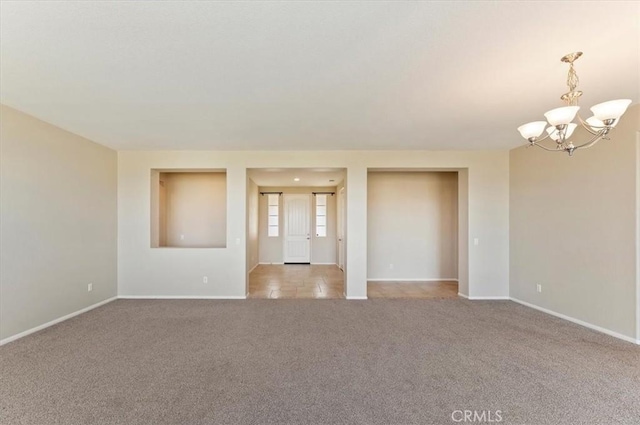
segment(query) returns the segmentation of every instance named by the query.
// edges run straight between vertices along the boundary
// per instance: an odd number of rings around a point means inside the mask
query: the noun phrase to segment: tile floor
[[[430,299],[458,298],[458,286],[457,282],[445,281],[423,282],[387,282],[368,282],[367,292],[369,298],[407,298]]]
[[[249,298],[293,299],[300,298],[331,299],[344,298],[344,281],[343,273],[336,265],[260,265],[254,269],[249,278]]]
[[[293,299],[300,298],[331,299],[344,298],[343,272],[336,265],[260,265],[250,274],[249,291],[249,298],[278,299]],[[368,298],[406,298],[429,299],[457,298],[458,286],[456,282],[443,281],[427,282],[409,282],[390,281],[386,282],[368,282]]]

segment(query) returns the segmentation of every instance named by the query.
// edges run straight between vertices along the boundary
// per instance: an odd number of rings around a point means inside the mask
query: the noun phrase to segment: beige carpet
[[[120,300],[0,348],[0,424],[455,424],[455,411],[470,410],[500,415],[503,424],[640,424],[640,348],[507,301],[423,300],[258,300],[236,301],[187,300]]]

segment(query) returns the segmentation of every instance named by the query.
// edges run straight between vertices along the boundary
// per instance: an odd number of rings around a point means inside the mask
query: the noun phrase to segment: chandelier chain
[[[567,85],[569,88],[569,93],[573,94],[578,86],[579,82],[579,78],[575,70],[572,61],[569,64],[569,69],[567,77]],[[578,96],[568,96],[567,100],[569,105],[573,106],[577,105]]]

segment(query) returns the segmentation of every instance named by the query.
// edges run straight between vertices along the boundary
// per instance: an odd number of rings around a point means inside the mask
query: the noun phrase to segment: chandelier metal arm
[[[602,139],[606,139],[605,137],[607,133],[605,130],[602,130],[597,133],[596,133],[592,139],[585,143],[574,147],[574,151],[575,150],[583,148],[588,148],[594,145]]]
[[[597,135],[602,130],[596,131],[592,129],[595,128],[603,129],[607,127],[594,127],[590,125],[584,120],[581,117],[578,112],[576,115],[583,128],[588,132],[593,135]]]
[[[582,148],[586,149],[591,147],[601,140],[603,139],[607,140],[609,139],[605,137],[610,129],[606,127],[596,133],[591,133],[595,136],[585,143],[577,146],[574,146],[570,141],[562,139],[558,142],[557,140],[557,145],[555,149],[547,147],[538,142],[545,140],[550,136],[543,137],[545,138],[538,140],[530,140],[530,146],[536,146],[546,151],[553,152],[567,152],[570,156],[577,150]]]
[[[560,145],[557,146],[556,149],[549,148],[539,143],[541,142],[549,138],[550,138],[550,134],[546,134],[548,135],[540,139],[534,138],[529,139],[529,147],[534,146],[538,147],[544,150],[552,152],[562,152],[563,150],[559,147]]]
[[[529,141],[532,144],[538,144],[538,143],[543,141],[549,138],[550,138],[550,134],[547,134],[547,135],[540,139],[536,137],[534,138],[530,138]]]
[[[547,151],[552,152],[564,152],[564,150],[556,148],[557,149],[552,149],[545,146],[537,143],[538,142],[534,142],[529,146],[535,146]]]

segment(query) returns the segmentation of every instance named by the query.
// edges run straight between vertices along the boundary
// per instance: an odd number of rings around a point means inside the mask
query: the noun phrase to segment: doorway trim
[[[337,265],[344,273],[345,263],[345,223],[346,219],[345,198],[345,188],[343,187],[338,191],[337,208],[337,234],[338,254],[338,258]]]
[[[636,344],[640,345],[640,165],[636,166],[636,248],[636,315]],[[636,131],[636,164],[640,164],[640,135],[640,131]]]

